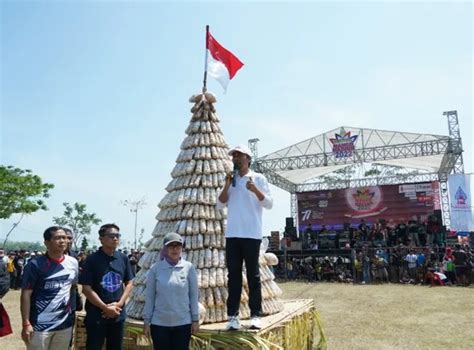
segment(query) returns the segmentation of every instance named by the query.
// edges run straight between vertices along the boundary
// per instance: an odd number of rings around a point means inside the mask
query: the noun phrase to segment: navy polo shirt
[[[102,301],[106,304],[119,301],[124,291],[124,283],[132,280],[134,276],[129,260],[127,256],[116,250],[112,257],[103,252],[102,247],[99,250],[87,257],[85,261],[79,277],[79,284],[88,285],[94,290]],[[86,299],[85,309],[88,317],[102,318],[102,311]],[[113,320],[115,322],[125,320],[126,315],[124,306],[120,316]]]

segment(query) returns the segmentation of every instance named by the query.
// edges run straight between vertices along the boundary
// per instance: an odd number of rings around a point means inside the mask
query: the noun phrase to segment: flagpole
[[[209,29],[209,25],[206,25],[206,37],[205,41],[206,45],[205,56],[204,77],[203,82],[203,87],[202,92],[205,93],[206,93],[207,89],[206,85],[207,81],[207,77],[208,59],[208,39]]]

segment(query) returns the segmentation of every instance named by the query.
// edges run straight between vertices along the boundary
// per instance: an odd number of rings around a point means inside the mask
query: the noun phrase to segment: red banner
[[[332,190],[297,193],[299,222],[300,230],[304,230],[310,224],[315,230],[324,225],[328,228],[341,229],[345,223],[357,226],[363,218],[367,224],[383,219],[387,222],[397,223],[401,220],[406,221],[419,216],[423,221],[435,210],[440,209],[439,182],[430,182],[428,183],[421,183],[398,185],[390,185],[353,188],[342,190]]]

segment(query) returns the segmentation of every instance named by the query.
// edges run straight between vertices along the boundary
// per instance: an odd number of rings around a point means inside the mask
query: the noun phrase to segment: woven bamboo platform
[[[192,337],[190,349],[233,349],[237,346],[242,349],[320,349],[325,348],[326,342],[319,315],[315,308],[313,300],[304,299],[300,300],[284,300],[284,309],[279,313],[273,315],[262,317],[262,330],[251,330],[246,327],[247,321],[242,321],[243,327],[241,331],[234,331],[230,332],[225,330],[226,322],[202,325],[198,334]],[[132,319],[127,319],[124,341],[124,349],[134,349],[145,350],[152,349],[151,341],[142,334],[143,322]],[[75,334],[74,348],[78,350],[85,349],[86,334],[83,321],[85,313],[78,313],[77,318]]]

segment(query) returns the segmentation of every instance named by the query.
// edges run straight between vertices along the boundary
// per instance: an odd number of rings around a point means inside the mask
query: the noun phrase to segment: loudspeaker
[[[286,217],[286,227],[294,227],[294,221],[293,217]]]
[[[288,237],[292,238],[292,240],[296,240],[297,239],[296,228],[294,227],[286,227],[285,230],[285,236]]]

